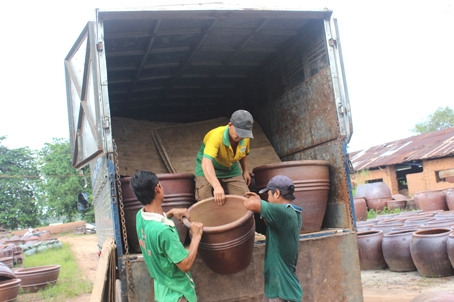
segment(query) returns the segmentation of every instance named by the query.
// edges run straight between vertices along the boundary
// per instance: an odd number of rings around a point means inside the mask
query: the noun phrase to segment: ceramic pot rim
[[[205,227],[202,228],[203,232],[212,233],[221,233],[235,228],[242,225],[253,216],[253,212],[248,209],[243,216],[236,220],[227,224],[221,225],[223,226]],[[214,197],[210,197],[212,198],[205,199],[197,202],[187,209],[189,210],[196,207],[209,202],[214,202]],[[247,199],[241,196],[235,195],[225,195],[226,199],[230,197],[234,197],[243,201]],[[183,222],[186,227],[190,229],[190,221],[185,217],[182,218]]]
[[[14,270],[14,274],[17,276],[18,275],[25,274],[46,272],[54,270],[58,270],[60,269],[60,265],[48,265],[46,266],[38,266],[26,268],[19,268]]]
[[[400,236],[407,235],[410,233],[413,233],[419,229],[413,228],[411,229],[405,230],[393,231],[383,235],[385,236],[383,237],[396,237]]]
[[[441,228],[433,227],[435,228],[425,229],[420,229],[413,233],[413,236],[417,237],[421,237],[425,236],[434,237],[448,235],[454,230],[447,228]],[[432,232],[435,231],[439,231],[435,233]]]
[[[383,231],[381,230],[369,230],[365,231],[362,231],[357,233],[358,236],[365,237],[373,235],[378,235],[383,233]]]
[[[20,286],[20,284],[22,280],[18,278],[14,279],[10,279],[4,280],[0,282],[0,288],[8,286],[12,286],[16,287]]]

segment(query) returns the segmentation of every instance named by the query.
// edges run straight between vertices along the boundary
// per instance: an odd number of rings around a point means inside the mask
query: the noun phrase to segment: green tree
[[[39,220],[40,214],[38,210],[35,193],[36,187],[40,180],[36,165],[35,155],[33,151],[28,148],[9,149],[1,144],[5,137],[1,135],[0,140],[0,226],[12,230],[12,229],[34,227],[39,226]]]
[[[47,218],[64,219],[65,222],[71,222],[78,218],[80,214],[77,207],[77,197],[80,192],[91,192],[91,181],[88,173],[86,174],[81,170],[77,170],[71,166],[71,159],[70,144],[67,140],[54,138],[53,143],[46,143],[39,153],[39,167],[43,180],[40,189],[40,204],[45,210]]]
[[[420,134],[441,130],[449,128],[454,127],[454,110],[448,107],[443,108],[439,107],[433,114],[429,115],[425,121],[416,124],[414,128],[410,131]]]

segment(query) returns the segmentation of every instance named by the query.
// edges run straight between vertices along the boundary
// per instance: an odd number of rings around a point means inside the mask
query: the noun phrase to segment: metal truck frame
[[[69,127],[73,166],[82,169],[89,164],[92,177],[93,197],[99,248],[109,238],[113,238],[116,245],[115,255],[118,274],[114,296],[117,301],[151,301],[153,297],[153,284],[140,254],[130,254],[126,235],[121,191],[118,184],[120,176],[118,161],[123,161],[117,154],[113,124],[116,117],[165,122],[194,122],[228,115],[238,108],[249,109],[282,161],[316,159],[330,161],[330,193],[322,231],[301,235],[299,260],[297,272],[305,292],[304,301],[363,301],[350,179],[350,163],[346,149],[353,130],[337,23],[329,9],[310,10],[225,7],[217,3],[192,6],[178,6],[145,8],[126,10],[96,10],[96,21],[89,21],[65,59]],[[255,244],[252,262],[247,269],[232,276],[224,276],[211,272],[198,257],[192,270],[200,301],[262,301],[264,244]]]

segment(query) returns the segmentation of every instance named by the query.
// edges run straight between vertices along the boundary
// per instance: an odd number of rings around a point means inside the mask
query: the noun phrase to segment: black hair
[[[295,199],[295,196],[293,195],[295,187],[293,186],[295,185],[289,185],[286,192],[285,191],[279,189],[279,190],[281,193],[281,195],[284,199],[292,201]],[[271,190],[273,194],[277,190]],[[286,193],[284,194],[283,194],[284,192]]]
[[[159,182],[158,177],[153,172],[141,170],[131,176],[130,181],[130,187],[133,192],[136,196],[139,201],[144,205],[150,204],[155,196],[155,188]]]

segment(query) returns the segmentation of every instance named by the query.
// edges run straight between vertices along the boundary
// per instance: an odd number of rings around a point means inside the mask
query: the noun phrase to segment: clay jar
[[[4,301],[8,302],[11,301],[15,301],[18,295],[19,290],[21,281],[21,279],[20,279],[14,278],[16,279],[0,279],[0,301]]]
[[[382,182],[374,182],[376,183],[371,183],[359,185],[356,190],[355,197],[363,197],[366,199],[368,208],[373,209],[377,211],[382,211],[387,205],[387,201],[392,200],[392,195],[390,190],[386,183]]]
[[[448,208],[450,211],[454,211],[454,189],[451,188],[446,191],[446,200]]]
[[[410,245],[411,256],[419,274],[424,277],[432,278],[449,276],[454,274],[454,270],[449,260],[447,250],[447,242],[449,234],[451,230],[447,228],[438,228],[436,229],[419,230],[413,233]]]
[[[354,200],[354,206],[355,216],[357,221],[363,221],[367,220],[368,214],[366,199],[362,197],[355,197]]]
[[[248,266],[252,258],[255,236],[255,224],[252,211],[247,210],[244,206],[245,197],[234,195],[226,195],[226,200],[224,205],[220,206],[214,201],[214,198],[210,198],[197,202],[188,209],[191,217],[191,221],[197,221],[203,223],[203,233],[198,252],[205,264],[214,272],[221,274],[232,274],[243,270]],[[188,229],[190,228],[190,223],[187,218],[183,218],[183,222]]]
[[[448,237],[447,244],[447,249],[448,257],[452,266],[454,267],[454,232],[451,232]]]
[[[409,229],[409,230],[390,232],[384,235],[382,242],[382,246],[383,256],[388,266],[391,271],[401,272],[412,271],[416,270],[416,268],[411,257],[410,248],[410,244],[413,232],[417,229]]]
[[[405,209],[407,201],[405,200],[388,200],[387,203],[387,205],[390,210],[401,209]]]
[[[382,247],[383,231],[379,230],[372,230],[370,231],[358,232],[358,250],[360,262],[360,270],[369,270],[382,269],[387,267],[386,263],[383,256]]]
[[[433,211],[440,210],[447,211],[448,209],[445,193],[443,190],[433,190],[429,191],[422,191],[419,197],[419,204],[420,208],[424,211]]]
[[[253,169],[253,173],[255,177],[255,184],[258,191],[265,188],[271,178],[277,175],[284,175],[288,177],[293,181],[295,188],[293,204],[303,208],[302,215],[302,224],[301,233],[306,233],[320,231],[326,210],[330,186],[329,173],[329,162],[322,160],[301,160],[299,161],[290,161],[279,163],[260,166]],[[267,200],[267,194],[261,194],[262,200]]]
[[[45,287],[56,283],[59,275],[60,269],[60,265],[51,265],[47,266],[39,266],[27,268],[20,268],[13,271],[16,277],[22,280],[21,285],[22,289],[27,292],[36,292]]]
[[[194,175],[189,173],[167,173],[165,174],[157,174],[159,181],[164,189],[164,199],[162,205],[163,211],[166,212],[173,208],[189,208],[195,201],[194,191],[195,187]],[[124,207],[126,227],[129,247],[134,253],[141,253],[136,228],[136,214],[143,206],[132,191],[130,187],[130,177],[120,178]],[[174,222],[181,242],[184,244],[188,231],[188,230],[176,217],[172,218]]]

